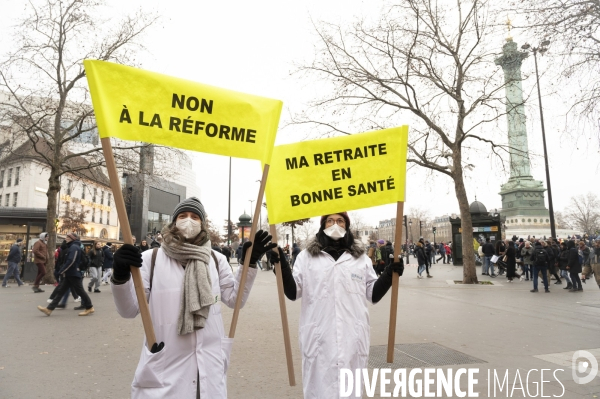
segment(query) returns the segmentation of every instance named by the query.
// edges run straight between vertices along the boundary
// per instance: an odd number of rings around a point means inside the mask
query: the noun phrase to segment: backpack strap
[[[211,250],[211,254],[213,259],[214,260],[217,271],[218,273],[219,271],[219,263],[213,250]]]

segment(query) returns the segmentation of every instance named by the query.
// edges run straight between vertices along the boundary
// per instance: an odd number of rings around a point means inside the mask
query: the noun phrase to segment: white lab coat
[[[345,368],[353,370],[367,367],[370,338],[369,314],[367,300],[372,302],[373,287],[377,278],[370,259],[361,249],[357,258],[346,252],[335,261],[329,254],[321,251],[314,243],[299,254],[294,264],[293,273],[297,290],[297,298],[302,298],[299,334],[300,347],[302,354],[302,369],[304,398],[338,398],[340,391],[339,383],[340,369]]]
[[[231,308],[235,306],[241,272],[241,267],[235,279],[225,256],[215,252],[219,265],[218,273],[212,255],[209,264],[211,273],[212,287],[215,302],[212,306],[204,328],[182,336],[177,335],[177,326],[184,275],[184,270],[182,266],[159,249],[156,258],[152,289],[149,302],[149,306],[157,342],[164,342],[164,348],[160,353],[153,354],[148,350],[145,338],[141,355],[132,384],[131,398],[196,398],[198,373],[200,381],[200,398],[227,398],[227,383],[226,376],[233,340],[225,336],[219,300]],[[120,285],[112,285],[112,292],[118,313],[124,318],[133,318],[139,313],[139,309],[132,278],[127,283]],[[148,295],[152,250],[142,253],[143,263],[141,269],[143,283]],[[246,301],[256,276],[256,269],[249,268],[242,304]]]

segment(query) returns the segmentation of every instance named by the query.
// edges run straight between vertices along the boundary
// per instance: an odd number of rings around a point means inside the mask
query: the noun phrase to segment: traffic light
[[[432,228],[433,233],[436,233],[437,228],[435,227]]]

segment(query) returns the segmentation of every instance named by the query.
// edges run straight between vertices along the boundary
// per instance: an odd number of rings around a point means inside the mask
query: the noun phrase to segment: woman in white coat
[[[280,247],[278,256],[274,253],[270,260],[274,263],[281,261],[285,295],[292,300],[302,298],[299,333],[300,348],[302,353],[303,392],[305,398],[335,398],[340,396],[340,368],[353,370],[367,367],[370,341],[368,302],[377,303],[391,287],[392,272],[403,273],[404,267],[402,260],[388,265],[378,279],[372,264],[360,242],[355,241],[350,230],[350,222],[347,212],[322,216],[320,230],[316,236],[298,256],[292,273]],[[350,397],[356,397],[353,391]]]
[[[227,398],[226,374],[233,340],[225,336],[221,312],[221,302],[233,309],[238,294],[241,266],[235,278],[223,254],[212,252],[208,238],[204,208],[197,198],[192,197],[181,202],[175,209],[171,223],[163,229],[163,244],[157,251],[152,273],[152,251],[145,251],[142,255],[135,246],[125,244],[115,253],[113,274],[111,281],[114,299],[118,313],[124,318],[134,318],[139,312],[134,286],[130,276],[130,266],[141,267],[141,274],[158,343],[149,351],[145,340],[132,385],[131,398]],[[243,295],[242,304],[246,301],[256,275],[256,259],[275,245],[270,243],[271,237],[265,232],[260,231],[256,234],[251,256],[251,263]]]

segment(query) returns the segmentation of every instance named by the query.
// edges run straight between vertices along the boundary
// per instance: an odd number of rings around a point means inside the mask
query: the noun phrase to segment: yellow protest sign
[[[282,101],[237,92],[113,63],[85,59],[84,65],[89,85],[99,132],[101,138],[112,137],[128,140],[144,142],[190,150],[243,158],[257,159],[269,164],[282,108]]]
[[[327,214],[404,201],[406,177],[406,164],[408,133],[408,125],[378,131],[326,139],[307,141],[274,147],[266,190],[269,219],[269,223],[273,224]]]

